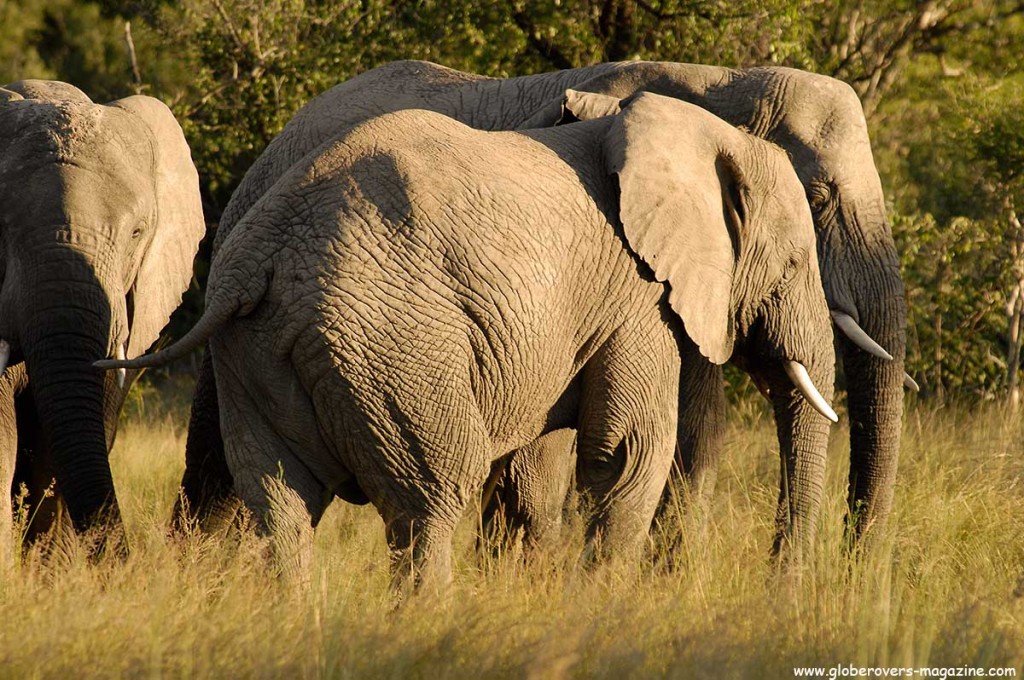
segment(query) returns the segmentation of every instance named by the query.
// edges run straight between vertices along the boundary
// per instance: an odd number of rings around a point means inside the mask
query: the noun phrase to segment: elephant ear
[[[138,116],[151,132],[153,142],[155,213],[150,243],[142,258],[138,273],[131,289],[133,308],[127,358],[134,358],[144,353],[157,338],[173,312],[180,304],[182,295],[191,281],[193,260],[205,231],[197,173],[182,131],[171,112],[162,102],[148,96],[132,96],[109,104]]]
[[[588,120],[618,114],[620,110],[620,98],[602,94],[567,89],[561,98],[544,105],[519,125],[519,129],[527,129],[548,127],[580,121]]]
[[[10,90],[5,87],[0,87],[0,104],[16,101],[20,101],[24,99],[22,95],[16,91]]]
[[[555,124],[562,124],[570,122],[589,120],[619,114],[621,110],[621,106],[619,98],[602,94],[567,89],[564,96],[561,119]]]
[[[619,215],[629,247],[652,269],[657,280],[669,283],[669,304],[682,320],[686,331],[705,357],[717,364],[725,363],[732,354],[735,336],[732,291],[744,215],[743,196],[750,184],[742,169],[747,145],[742,133],[697,107],[672,98],[643,93],[623,102],[623,113],[615,119],[605,138],[605,156],[609,171],[618,175],[620,196]]]

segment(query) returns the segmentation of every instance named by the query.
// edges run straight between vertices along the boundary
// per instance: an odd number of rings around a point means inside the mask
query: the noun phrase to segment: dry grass
[[[818,559],[799,582],[778,583],[768,562],[777,472],[771,424],[756,406],[737,409],[709,523],[703,532],[681,520],[684,538],[672,569],[578,570],[579,527],[572,527],[565,544],[528,567],[511,558],[479,558],[471,551],[472,519],[460,534],[455,591],[443,602],[423,597],[397,609],[389,592],[382,527],[373,510],[335,503],[318,531],[316,576],[312,592],[296,594],[265,575],[255,537],[195,537],[175,544],[166,538],[166,527],[181,469],[186,413],[179,399],[167,404],[149,393],[144,409],[131,408],[111,460],[133,549],[129,559],[89,565],[71,547],[49,561],[33,550],[0,581],[0,677],[198,676],[209,677],[488,677],[635,676],[788,678],[796,665],[1022,667],[1024,660],[1024,462],[1022,418],[993,407],[973,412],[913,408],[907,417],[896,511],[889,526],[869,552],[850,559],[843,550],[841,518],[844,501],[846,430],[835,429]]]

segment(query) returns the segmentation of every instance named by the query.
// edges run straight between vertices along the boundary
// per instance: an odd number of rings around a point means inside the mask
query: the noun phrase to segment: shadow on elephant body
[[[8,472],[4,479],[9,495],[16,495],[22,504],[24,539],[35,540],[72,523],[80,530],[99,525],[112,529],[111,545],[124,545],[118,534],[119,517],[106,455],[115,438],[118,414],[128,388],[117,387],[116,376],[99,373],[91,364],[96,356],[109,355],[105,346],[113,316],[92,262],[68,249],[48,263],[24,256],[32,251],[32,242],[19,244],[24,251],[14,256],[5,252],[7,259],[41,274],[6,275],[0,298],[5,310],[17,309],[18,327],[5,326],[4,338],[11,346],[14,363],[5,370],[16,380],[5,383],[2,406],[4,418],[15,425],[7,434],[2,453]],[[93,454],[102,450],[102,460]],[[71,496],[65,500],[65,487]]]

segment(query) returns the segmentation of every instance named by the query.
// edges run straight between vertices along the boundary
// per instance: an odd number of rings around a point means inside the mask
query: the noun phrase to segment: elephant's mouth
[[[814,364],[808,362],[812,354],[799,352],[795,353],[786,349],[795,347],[793,342],[784,342],[769,332],[764,316],[758,316],[741,341],[737,343],[732,359],[733,363],[747,373],[763,396],[772,401],[777,393],[786,392],[795,387],[804,400],[826,419],[834,423],[838,421],[838,416],[813,381],[807,367]]]
[[[742,360],[736,363],[746,371],[761,394],[767,399],[772,400],[774,393],[795,387],[805,401],[826,419],[834,423],[838,422],[838,416],[813,382],[805,365],[797,360],[783,358],[772,360],[773,368],[767,370],[760,364],[757,370],[750,370]]]
[[[135,287],[134,284],[127,287],[125,296],[124,310],[125,308],[125,330],[124,345],[127,346],[134,319],[134,297]]]
[[[134,316],[134,285],[127,287],[127,292],[124,297],[124,317],[118,321],[123,328],[123,332],[117,329],[111,334],[114,346],[112,350],[108,349],[108,354],[106,358],[122,361],[126,359],[127,350],[131,336],[131,329]],[[126,368],[117,368],[116,373],[117,388],[123,388],[126,380]]]

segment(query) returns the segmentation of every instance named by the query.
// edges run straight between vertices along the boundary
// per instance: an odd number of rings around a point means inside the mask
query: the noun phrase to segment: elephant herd
[[[246,173],[218,224],[203,316],[181,340],[144,355],[180,300],[203,229],[196,172],[180,129],[162,103],[140,95],[99,106],[68,84],[26,80],[0,88],[0,388],[0,481],[12,488],[26,484],[35,503],[53,478],[76,530],[101,527],[108,544],[121,546],[121,523],[107,456],[127,388],[138,371],[207,348],[194,394],[176,522],[211,529],[245,506],[270,540],[279,569],[308,573],[313,530],[333,497],[374,505],[384,521],[394,574],[443,585],[451,579],[452,534],[459,519],[484,489],[484,516],[501,517],[530,544],[552,533],[572,482],[592,500],[587,551],[594,556],[634,555],[646,537],[675,463],[697,500],[712,492],[724,427],[723,363],[730,360],[748,373],[773,405],[780,447],[781,473],[775,552],[794,560],[812,548],[822,495],[837,350],[845,371],[851,436],[849,520],[856,536],[886,518],[892,502],[902,409],[905,306],[898,262],[860,103],[851,88],[831,78],[785,68],[740,69],[653,62],[614,63],[509,79],[484,78],[421,61],[381,65],[327,91],[301,109]],[[0,547],[10,554],[11,496],[0,493]],[[33,530],[45,531],[58,509],[44,500]]]

